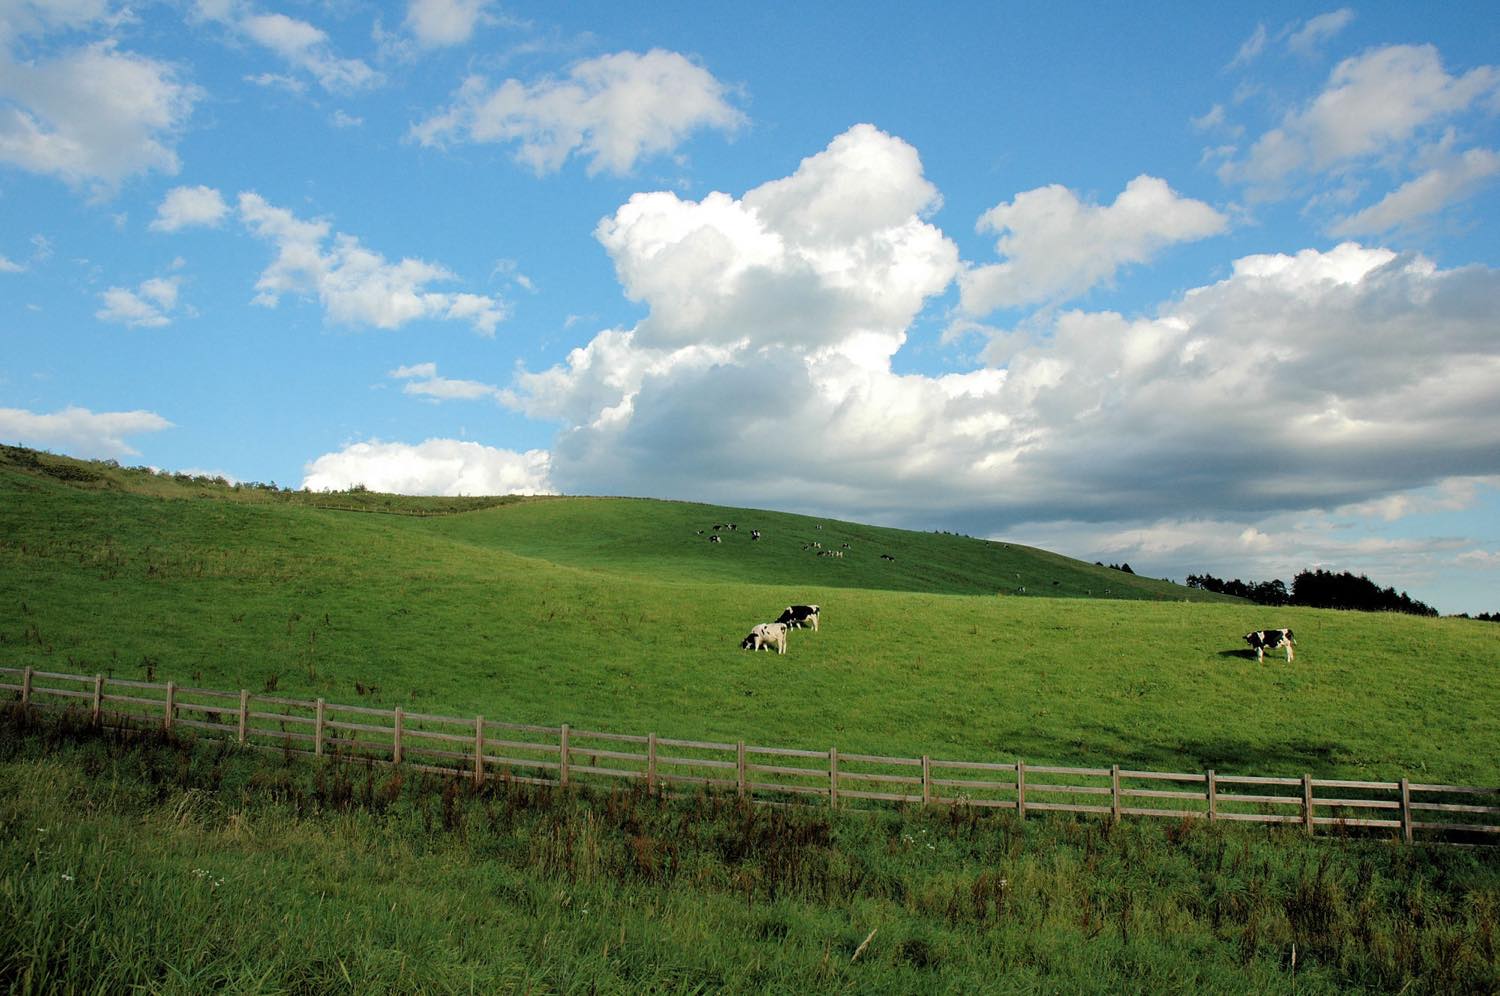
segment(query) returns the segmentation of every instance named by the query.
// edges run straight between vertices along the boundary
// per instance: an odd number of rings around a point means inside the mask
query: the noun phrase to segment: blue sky
[[[1364,572],[1449,612],[1500,611],[1500,286],[1494,224],[1500,204],[1500,20],[1492,5],[1147,5],[678,5],[316,2],[0,0],[0,439],[82,456],[297,486],[455,494],[512,491],[647,495],[773,508],[1021,541],[1178,580],[1194,571],[1260,580],[1314,567]]]

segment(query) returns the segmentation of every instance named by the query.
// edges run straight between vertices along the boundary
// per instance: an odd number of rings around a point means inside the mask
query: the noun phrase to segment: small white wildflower
[[[68,882],[72,882],[75,880],[73,876],[67,873],[62,873],[61,877],[63,881]]]

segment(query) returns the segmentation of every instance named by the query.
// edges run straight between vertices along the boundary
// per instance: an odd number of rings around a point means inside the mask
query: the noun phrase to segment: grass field
[[[740,509],[630,499],[409,499],[363,492],[321,495],[214,484],[0,447],[0,658],[9,666],[133,678],[625,732],[859,752],[1187,770],[1500,784],[1500,626],[1468,621],[1259,607],[1013,545]],[[454,992],[826,991],[1185,992],[1496,991],[1500,885],[1493,853],[1321,838],[1263,828],[976,814],[962,807],[868,814],[749,808],[716,796],[680,802],[491,786],[484,790],[340,763],[318,764],[148,736],[128,741],[7,711],[0,718],[0,977],[7,991]],[[739,651],[743,633],[793,601],[823,605],[823,631],[793,633],[788,656]],[[1298,659],[1255,664],[1239,635],[1264,626],[1294,627]],[[698,533],[736,522],[718,545]]]
[[[425,516],[330,511],[313,503],[434,512],[442,500],[235,490],[9,450],[0,471],[0,652],[11,665],[323,697],[339,701],[677,737],[741,738],[770,745],[975,759],[987,757],[1247,773],[1420,779],[1500,785],[1500,628],[1482,622],[1259,607],[1013,545],[692,504],[621,499],[454,500],[460,512]],[[738,639],[792,601],[823,605],[823,631],[793,633],[788,656],[741,652]],[[1269,625],[1294,627],[1300,639],[1296,663],[1254,663],[1239,635]],[[696,533],[728,521],[740,527],[716,545]],[[816,557],[806,543],[849,549],[843,559]]]

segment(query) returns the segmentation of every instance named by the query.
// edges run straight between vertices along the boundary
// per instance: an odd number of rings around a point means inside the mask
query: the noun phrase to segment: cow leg
[[[1294,658],[1294,654],[1292,645],[1289,641],[1286,645],[1286,663],[1292,663]]]
[[[1264,647],[1259,645],[1256,649],[1257,657],[1257,663],[1263,663],[1264,655]]]

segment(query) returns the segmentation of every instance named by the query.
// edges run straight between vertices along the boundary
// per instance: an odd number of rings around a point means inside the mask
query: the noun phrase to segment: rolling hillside
[[[1258,607],[1012,545],[758,511],[632,499],[413,499],[365,493],[316,495],[177,479],[9,448],[0,451],[0,654],[9,665],[295,694],[599,729],[852,750],[1283,773],[1402,775],[1499,785],[1500,629],[1484,623]],[[793,600],[824,605],[824,632],[794,634],[787,657],[739,651],[743,633]],[[1296,665],[1254,664],[1238,635],[1269,624],[1295,627],[1300,643]],[[719,545],[706,541],[714,523],[737,523]],[[846,556],[818,557],[804,546],[815,541]]]

